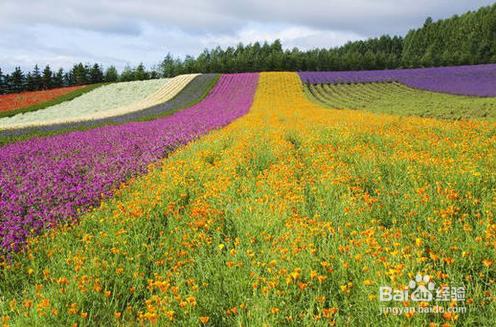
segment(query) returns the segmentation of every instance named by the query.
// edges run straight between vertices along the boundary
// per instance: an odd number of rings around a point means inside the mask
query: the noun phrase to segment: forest
[[[459,65],[492,63],[496,63],[496,4],[446,19],[434,21],[429,16],[422,27],[410,30],[405,37],[384,35],[376,38],[351,42],[339,47],[315,49],[304,51],[297,48],[284,49],[280,39],[270,43],[257,42],[246,45],[241,43],[234,47],[206,49],[197,56],[189,56],[178,58],[169,53],[157,67],[147,70],[142,63],[133,68],[128,66],[120,74],[114,66],[106,68],[99,64],[75,64],[67,73],[61,68],[54,71],[47,65],[42,71],[37,64],[32,71],[25,73],[18,66],[11,74],[3,74],[0,68],[0,93],[13,93],[25,91],[33,91],[68,86],[107,82],[142,80],[175,76],[188,73],[224,73],[274,71],[323,71],[368,70]]]

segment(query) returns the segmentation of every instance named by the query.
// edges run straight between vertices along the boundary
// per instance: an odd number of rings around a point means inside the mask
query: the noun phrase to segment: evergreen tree
[[[103,72],[100,66],[96,63],[95,63],[90,70],[89,74],[90,76],[90,83],[101,83],[103,80]]]
[[[176,75],[176,68],[177,64],[175,59],[174,59],[170,53],[168,53],[160,65],[160,68],[162,76],[168,78],[168,77],[172,77]],[[207,49],[203,52],[208,51]],[[205,65],[205,66],[209,67],[206,65]]]
[[[32,75],[31,91],[32,90],[37,91],[42,89],[42,78],[40,70],[37,64],[35,66],[31,75]]]
[[[134,80],[145,80],[149,79],[148,73],[147,73],[143,64],[144,63],[140,63],[136,68],[134,71]]]
[[[81,63],[74,65],[70,73],[71,85],[83,85],[88,83],[90,78],[89,77],[89,70],[87,65],[84,65]]]
[[[75,84],[74,78],[71,69],[71,71],[65,73],[64,76],[64,86],[71,86]]]
[[[25,77],[20,67],[15,67],[15,69],[12,73],[10,77],[10,90],[15,93],[22,92],[25,88],[26,87],[25,82]]]
[[[104,78],[105,82],[117,82],[119,79],[119,75],[117,69],[116,70],[115,66],[111,66],[106,69]]]
[[[120,76],[120,81],[132,81],[136,79],[135,76],[135,71],[128,65],[127,64]]]
[[[53,86],[56,87],[63,87],[64,85],[64,71],[61,67],[53,77]]]
[[[30,91],[36,90],[33,88],[35,87],[34,84],[33,76],[32,76],[31,72],[28,72],[26,75],[25,90]]]
[[[154,69],[150,71],[150,79],[156,79],[160,78],[160,73],[155,69]]]
[[[53,74],[49,65],[46,65],[46,66],[43,71],[42,80],[42,89],[46,89],[45,90],[49,89],[53,87],[53,83],[52,78],[53,78]]]
[[[456,15],[450,18],[433,22],[431,18],[427,18],[422,28],[409,31],[404,40],[404,49],[402,55],[402,62],[404,66],[412,67],[421,66],[431,66],[461,64],[474,64],[491,63],[496,55],[496,39],[495,35],[496,27],[496,3],[494,5],[480,8],[479,10],[472,12],[468,12],[460,16]]]

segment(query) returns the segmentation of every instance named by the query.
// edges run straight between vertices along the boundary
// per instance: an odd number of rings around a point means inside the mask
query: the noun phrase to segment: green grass
[[[96,84],[89,85],[71,92],[48,101],[25,107],[10,111],[0,112],[0,118],[11,117],[19,114],[36,111],[50,107],[67,101],[70,101],[82,95],[91,91],[108,83],[98,83]]]
[[[496,98],[485,98],[453,95],[433,92],[411,88],[396,82],[393,83],[334,84],[315,84],[305,85],[305,90],[310,99],[331,108],[365,110],[377,113],[408,115],[445,119],[475,119],[494,120],[496,116]]]

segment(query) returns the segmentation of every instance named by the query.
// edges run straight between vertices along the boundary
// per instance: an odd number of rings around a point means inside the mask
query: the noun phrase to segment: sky
[[[495,1],[475,0],[252,0],[247,1],[229,0],[0,0],[0,67],[5,72],[11,71],[16,65],[29,70],[36,64],[67,68],[78,62],[89,63],[97,62],[105,66],[114,65],[120,70],[127,65],[134,66],[142,62],[148,67],[158,64],[168,52],[176,56],[196,55],[206,48],[233,46],[240,42],[269,41],[280,39],[285,48],[311,49],[317,47],[335,47],[351,41],[388,34],[393,35],[404,35],[409,29],[421,26],[428,15],[435,19],[445,18],[491,4]]]

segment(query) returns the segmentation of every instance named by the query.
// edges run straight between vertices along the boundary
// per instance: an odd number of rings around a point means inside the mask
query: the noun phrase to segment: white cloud
[[[240,30],[233,35],[226,35],[220,36],[212,35],[208,35],[202,38],[202,46],[209,47],[219,45],[223,47],[235,45],[240,42],[247,43],[252,43],[258,41],[273,41],[277,39],[281,40],[285,48],[289,48],[298,47],[302,49],[308,49],[316,47],[333,47],[341,45],[348,41],[362,39],[366,37],[352,32],[342,31],[336,31],[320,30],[303,26],[295,26],[289,25],[285,26],[279,25],[272,25],[253,24]]]

